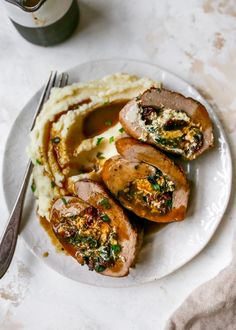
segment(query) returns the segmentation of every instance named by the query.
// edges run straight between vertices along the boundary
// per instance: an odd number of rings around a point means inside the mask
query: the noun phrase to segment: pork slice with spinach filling
[[[120,112],[119,119],[126,132],[133,137],[140,140],[154,145],[161,149],[172,153],[181,155],[184,159],[193,160],[206,150],[213,145],[214,140],[212,123],[205,107],[197,101],[191,98],[187,98],[178,93],[158,88],[150,88],[137,98],[130,101]]]
[[[99,184],[87,180],[76,182],[77,197],[65,196],[55,202],[52,209],[51,216],[51,223],[54,232],[66,250],[82,265],[87,265],[89,269],[108,276],[118,277],[127,275],[131,266],[134,262],[138,249],[138,232],[131,224],[128,218],[122,209],[108,195]]]
[[[183,220],[185,218],[189,192],[189,187],[187,179],[183,171],[172,161],[165,155],[151,146],[140,142],[131,138],[121,138],[115,143],[120,156],[115,156],[107,160],[104,165],[102,172],[102,177],[107,187],[111,191],[124,207],[130,210],[140,217],[157,222],[167,222]]]

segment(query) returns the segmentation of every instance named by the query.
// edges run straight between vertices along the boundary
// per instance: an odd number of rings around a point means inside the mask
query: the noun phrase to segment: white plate
[[[107,277],[88,271],[87,267],[82,267],[71,257],[56,252],[47,234],[40,225],[35,213],[34,200],[32,193],[28,192],[24,210],[21,235],[30,249],[50,267],[67,277],[80,282],[98,286],[111,287],[118,287],[135,285],[159,279],[169,274],[179,268],[190,260],[202,250],[211,238],[222,218],[229,199],[231,188],[232,166],[229,148],[221,125],[213,110],[195,89],[185,82],[162,68],[141,62],[128,60],[105,60],[86,63],[77,66],[68,71],[70,78],[70,82],[80,81],[84,82],[95,79],[117,72],[124,72],[149,77],[156,80],[162,81],[165,87],[175,90],[198,100],[206,106],[214,123],[215,147],[195,161],[185,163],[185,167],[188,177],[193,183],[187,218],[184,222],[169,224],[161,230],[146,237],[135,269],[132,269],[128,277],[115,279]],[[28,133],[31,121],[40,94],[40,90],[23,109],[12,127],[6,146],[3,170],[3,180],[5,196],[9,210],[12,208],[27,160],[25,149],[29,141]],[[45,251],[50,252],[47,258],[42,256]]]

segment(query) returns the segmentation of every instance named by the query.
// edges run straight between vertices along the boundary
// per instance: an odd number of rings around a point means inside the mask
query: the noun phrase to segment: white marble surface
[[[0,137],[0,160],[2,165],[4,145],[12,123],[23,106],[34,92],[42,85],[50,69],[63,70],[82,62],[102,58],[122,57],[140,59],[155,63],[177,74],[191,83],[201,91],[212,105],[221,119],[227,133],[235,160],[236,122],[235,76],[236,68],[236,1],[200,0],[145,1],[91,0],[81,2],[81,24],[73,37],[64,44],[51,48],[42,48],[29,44],[20,37],[9,22],[4,11],[0,10]],[[164,329],[166,320],[192,290],[202,283],[216,275],[230,261],[232,236],[236,228],[235,216],[236,210],[234,195],[222,222],[213,238],[206,248],[192,261],[175,273],[157,282],[127,289],[107,289],[85,286],[64,278],[48,268],[28,251],[23,242],[19,240],[14,260],[7,274],[0,283],[0,329],[8,330],[15,329],[51,329],[76,329]],[[8,214],[3,198],[1,184],[0,196],[1,200],[0,209],[1,219],[0,230],[3,230]]]

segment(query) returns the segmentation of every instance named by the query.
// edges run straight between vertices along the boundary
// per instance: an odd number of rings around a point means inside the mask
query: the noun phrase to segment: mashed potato
[[[50,211],[53,201],[61,196],[73,194],[73,182],[85,177],[100,180],[99,172],[106,159],[117,153],[114,142],[117,137],[119,137],[122,131],[120,123],[112,125],[107,124],[107,129],[100,134],[89,137],[84,135],[84,121],[86,116],[102,106],[112,104],[121,100],[130,100],[152,86],[157,86],[159,84],[147,78],[140,78],[126,74],[117,73],[113,75],[107,76],[102,79],[85,83],[78,83],[62,88],[53,88],[49,99],[45,104],[41,112],[38,117],[34,128],[30,135],[30,144],[28,150],[30,156],[35,166],[33,170],[34,192],[37,199],[38,214],[50,221]]]

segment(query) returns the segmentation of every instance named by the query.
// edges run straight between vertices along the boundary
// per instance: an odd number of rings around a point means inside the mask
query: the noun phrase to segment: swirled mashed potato
[[[114,104],[122,100],[129,100],[143,92],[152,86],[157,86],[159,84],[147,78],[140,78],[126,74],[117,73],[113,75],[107,76],[102,79],[85,83],[78,83],[62,88],[53,88],[49,99],[45,104],[41,112],[38,117],[34,128],[30,135],[30,143],[28,151],[34,165],[33,174],[33,190],[36,197],[37,207],[37,211],[40,216],[50,220],[49,216],[51,207],[54,200],[67,194],[73,194],[73,182],[81,178],[86,177],[96,180],[100,180],[99,173],[103,164],[107,158],[117,154],[114,142],[116,138],[120,136],[122,130],[119,122],[113,125],[108,120],[106,130],[101,133],[94,136],[85,136],[84,129],[84,124],[88,115],[97,109],[105,105]]]

